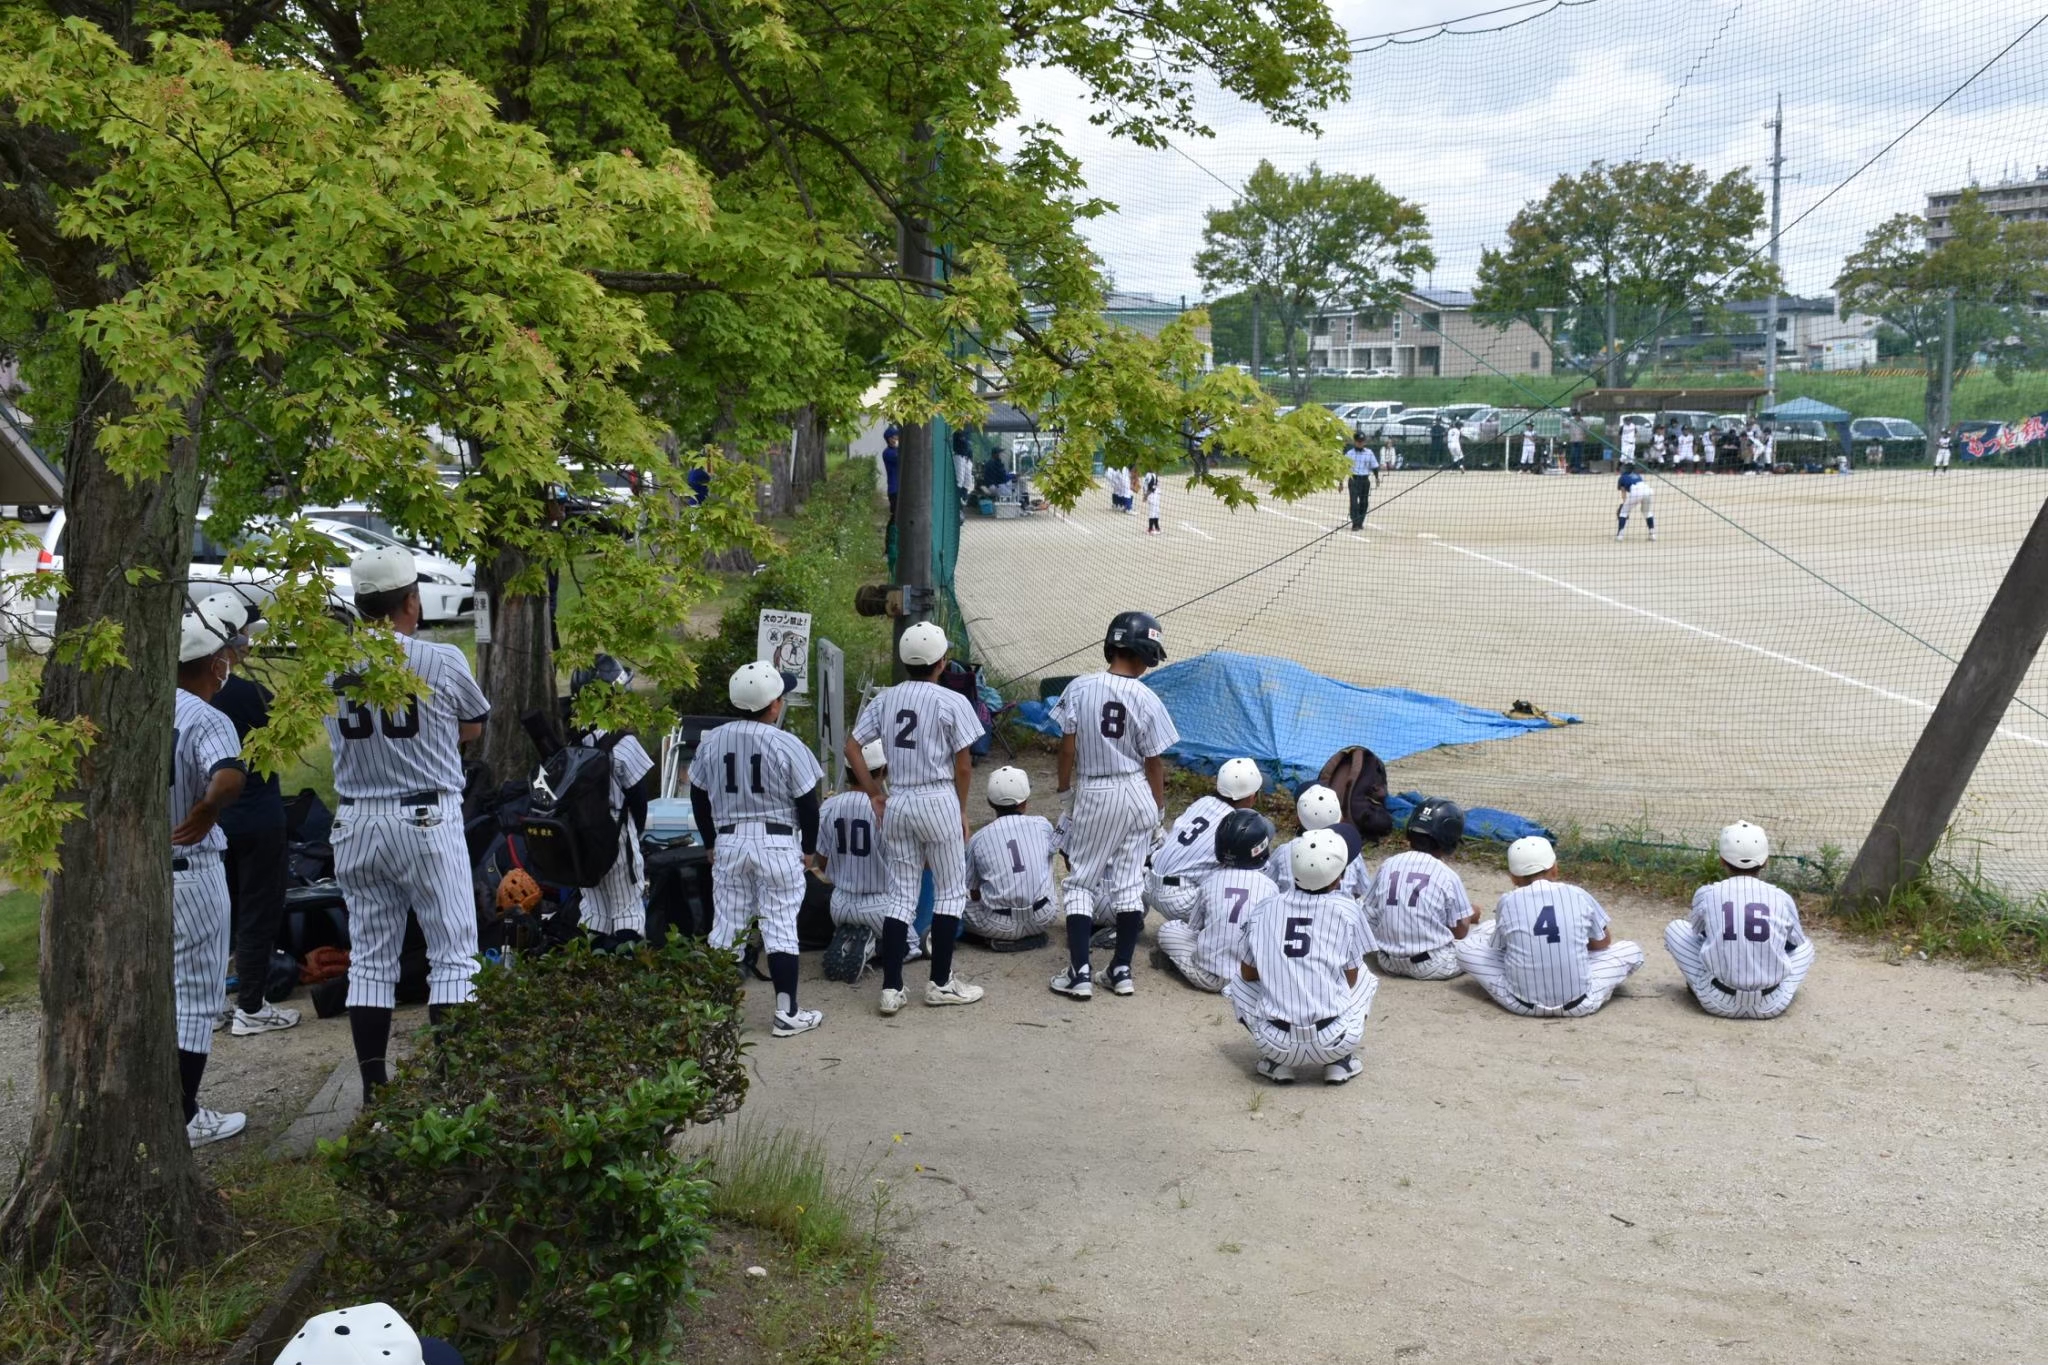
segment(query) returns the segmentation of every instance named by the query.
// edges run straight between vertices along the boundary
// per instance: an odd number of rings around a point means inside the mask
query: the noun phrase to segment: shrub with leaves
[[[738,1039],[739,974],[730,956],[695,941],[627,954],[594,954],[581,947],[484,973],[475,1005],[429,1040],[330,1155],[343,1186],[383,1209],[383,1215],[346,1231],[334,1268],[355,1289],[398,1305],[417,1326],[461,1342],[470,1358],[514,1362],[626,1362],[652,1359],[671,1308],[692,1286],[691,1264],[704,1248],[708,1190],[705,1164],[670,1151],[678,1132],[736,1111],[747,1088]]]

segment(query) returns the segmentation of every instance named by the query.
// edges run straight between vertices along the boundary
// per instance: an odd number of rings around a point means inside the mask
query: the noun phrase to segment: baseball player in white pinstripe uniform
[[[882,840],[883,821],[868,794],[855,786],[831,796],[821,807],[818,852],[822,873],[832,884],[830,910],[835,928],[833,939],[825,952],[824,973],[828,979],[854,983],[873,956],[888,917],[889,885]],[[884,747],[878,739],[863,746],[863,758],[873,779],[883,781],[887,770]]]
[[[1594,1013],[1645,960],[1643,950],[1632,941],[1611,941],[1608,915],[1596,899],[1582,888],[1555,879],[1556,857],[1547,839],[1530,835],[1509,845],[1508,869],[1516,888],[1500,898],[1493,921],[1480,923],[1457,942],[1461,964],[1500,1006],[1516,1014],[1545,1017],[1582,1017]]]
[[[1455,941],[1479,922],[1460,875],[1439,857],[1454,852],[1464,833],[1464,813],[1454,802],[1428,797],[1412,813],[1405,831],[1409,849],[1385,859],[1365,900],[1369,922],[1380,946],[1376,964],[1388,973],[1424,980],[1450,979],[1462,973]]]
[[[1341,802],[1332,788],[1315,784],[1304,789],[1297,798],[1296,815],[1304,834],[1320,830],[1334,830],[1354,850],[1362,849],[1362,841],[1356,830],[1344,822]],[[1344,869],[1337,890],[1362,903],[1371,896],[1373,883],[1372,872],[1362,853],[1358,851]],[[1267,864],[1267,872],[1282,892],[1292,888],[1291,844],[1276,849]]]
[[[982,999],[983,988],[953,978],[952,961],[967,894],[965,804],[972,779],[972,746],[984,729],[967,698],[934,682],[944,667],[951,646],[943,630],[931,622],[910,625],[899,639],[899,655],[911,679],[880,691],[863,707],[845,747],[851,777],[870,797],[876,811],[889,813],[882,834],[890,888],[889,918],[884,927],[881,956],[884,980],[879,1006],[882,1015],[895,1015],[907,1001],[902,971],[924,871],[930,869],[934,887],[934,915],[930,932],[930,975],[924,996],[927,1006],[965,1005]],[[864,745],[880,740],[888,757],[890,788],[886,797],[864,759]]]
[[[460,807],[464,779],[459,744],[480,735],[489,707],[459,648],[415,640],[421,616],[416,570],[410,551],[385,545],[359,556],[350,564],[355,603],[367,630],[393,632],[408,669],[419,681],[412,701],[399,713],[380,712],[346,695],[350,677],[333,679],[338,708],[327,719],[339,805],[329,837],[335,854],[335,875],[348,907],[351,943],[347,1006],[366,1100],[389,1077],[386,1061],[400,954],[409,910],[418,918],[429,954],[429,1018],[440,1024],[448,1007],[472,1000],[477,947],[476,912]]]
[[[1000,951],[1013,948],[1020,940],[1035,940],[1041,947],[1059,907],[1053,877],[1054,832],[1049,820],[1027,813],[1031,787],[1027,773],[1015,766],[1006,766],[991,773],[986,784],[987,799],[997,817],[972,835],[967,845],[967,877],[969,893],[965,914],[967,929]]]
[[[1273,826],[1254,810],[1235,810],[1223,819],[1214,836],[1219,865],[1202,875],[1193,909],[1186,920],[1168,920],[1158,928],[1159,952],[1193,987],[1219,993],[1237,973],[1242,932],[1247,919],[1279,894],[1264,868],[1272,850]]]
[[[1352,855],[1342,836],[1328,829],[1308,832],[1289,845],[1294,889],[1265,902],[1246,922],[1241,933],[1239,974],[1223,990],[1260,1053],[1257,1073],[1279,1085],[1293,1083],[1296,1067],[1322,1065],[1325,1083],[1342,1085],[1363,1070],[1356,1054],[1378,983],[1364,962],[1376,945],[1362,910],[1350,896],[1333,893]]]
[[[230,927],[230,900],[222,859],[227,840],[217,824],[219,815],[239,797],[246,773],[237,732],[227,715],[208,704],[232,668],[228,648],[241,623],[218,615],[209,601],[183,619],[175,700],[170,803],[173,934],[173,973],[178,1061],[188,1141],[193,1148],[236,1135],[246,1126],[245,1114],[217,1112],[198,1105],[197,1095],[210,1053],[212,1036],[221,1019]]]
[[[1721,830],[1718,841],[1719,856],[1729,876],[1695,891],[1689,917],[1668,924],[1664,941],[1702,1007],[1714,1016],[1736,1019],[1771,1019],[1785,1012],[1812,966],[1815,950],[1802,925],[1792,896],[1759,876],[1770,856],[1768,838],[1760,827],[1743,820]]]
[[[644,937],[646,868],[639,840],[646,821],[648,794],[643,785],[655,765],[636,735],[623,733],[611,746],[610,810],[620,820],[619,851],[610,869],[596,886],[582,889],[579,921],[588,932],[615,940],[621,936]],[[600,656],[599,669],[589,673],[579,672],[572,678],[571,699],[590,681],[603,681],[623,688],[631,677],[608,656]],[[586,747],[600,747],[608,732],[591,730],[575,741]]]
[[[1085,1001],[1093,996],[1090,942],[1097,916],[1114,916],[1116,939],[1108,980],[1115,995],[1135,994],[1131,965],[1143,924],[1143,864],[1164,811],[1164,752],[1180,738],[1162,702],[1139,678],[1165,659],[1163,634],[1156,619],[1143,612],[1124,612],[1112,619],[1103,644],[1108,671],[1076,678],[1061,695],[1053,713],[1063,732],[1058,761],[1058,782],[1063,805],[1061,832],[1070,870],[1063,887],[1070,965],[1050,981],[1051,990]]]
[[[1217,772],[1215,793],[1201,795],[1182,812],[1165,839],[1152,853],[1147,871],[1145,903],[1168,920],[1185,920],[1192,911],[1202,879],[1219,865],[1216,855],[1216,832],[1229,813],[1255,803],[1264,778],[1256,763],[1247,757],[1227,760]]]
[[[779,726],[794,678],[757,659],[741,666],[729,679],[729,701],[743,717],[706,732],[690,765],[691,802],[696,824],[712,854],[714,924],[708,941],[714,948],[733,949],[758,917],[775,995],[772,1035],[787,1038],[819,1027],[823,1014],[798,1005],[799,947],[796,925],[805,892],[804,859],[816,853],[823,772],[808,746]]]

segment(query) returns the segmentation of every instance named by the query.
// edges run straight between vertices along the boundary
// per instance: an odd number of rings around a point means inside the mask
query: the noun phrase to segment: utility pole
[[[1954,368],[1954,347],[1956,308],[1956,291],[1952,286],[1946,294],[1942,356],[1942,371],[1940,393],[1940,431],[1948,431],[1952,425],[1952,384]]]
[[[1771,225],[1769,243],[1769,256],[1773,271],[1773,283],[1767,305],[1765,329],[1765,411],[1775,406],[1778,357],[1779,298],[1780,286],[1777,282],[1780,246],[1782,155],[1782,94],[1777,99],[1774,117],[1765,126],[1772,130],[1771,179]]]
[[[1261,333],[1262,325],[1259,288],[1255,285],[1251,289],[1250,311],[1251,321],[1251,360],[1254,380],[1262,385],[1263,366],[1262,341]]]
[[[910,625],[929,618],[933,605],[931,560],[934,475],[932,427],[929,419],[903,428],[900,435],[897,567],[901,606],[893,624],[897,641]],[[920,143],[918,182],[910,198],[912,208],[898,229],[900,270],[915,292],[928,295],[927,285],[933,278],[933,258],[928,223],[918,205],[927,191],[932,164],[929,129],[921,125],[914,134]],[[895,680],[905,681],[906,672],[898,651],[892,650]],[[910,382],[923,383],[921,376],[907,376]]]

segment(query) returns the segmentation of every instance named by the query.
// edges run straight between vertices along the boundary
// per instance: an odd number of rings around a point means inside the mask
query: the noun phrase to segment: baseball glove
[[[496,906],[500,912],[532,913],[542,900],[542,889],[529,873],[522,869],[514,868],[506,873],[499,882],[496,894]]]

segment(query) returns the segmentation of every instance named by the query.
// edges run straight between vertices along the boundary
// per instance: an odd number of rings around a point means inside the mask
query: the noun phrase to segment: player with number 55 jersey
[[[1642,949],[1633,942],[1611,940],[1608,913],[1587,890],[1556,879],[1556,855],[1547,839],[1531,836],[1516,840],[1508,849],[1509,872],[1517,887],[1499,900],[1494,921],[1479,924],[1457,943],[1461,964],[1500,1006],[1516,1014],[1546,1017],[1582,1017],[1594,1013],[1645,960]]]

